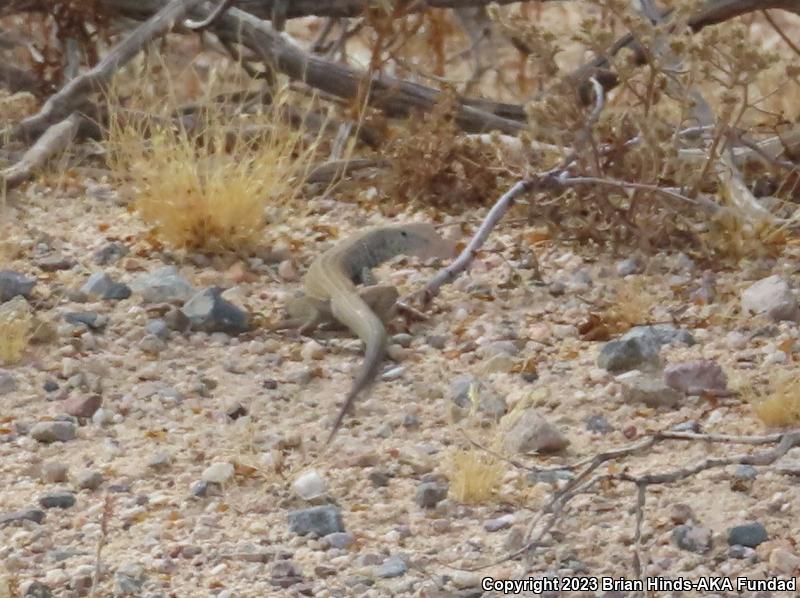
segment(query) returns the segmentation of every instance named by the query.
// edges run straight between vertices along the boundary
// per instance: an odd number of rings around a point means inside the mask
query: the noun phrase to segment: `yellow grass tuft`
[[[219,85],[210,81],[206,98],[196,102],[191,118],[176,119],[181,112],[179,102],[172,91],[145,91],[144,86],[123,101],[115,85],[109,95],[110,124],[107,133],[109,163],[117,176],[132,185],[135,207],[145,222],[152,224],[158,238],[174,247],[217,251],[243,248],[258,242],[265,225],[265,207],[291,200],[301,187],[319,145],[320,137],[305,140],[303,131],[292,127],[286,116],[287,90],[276,90],[271,106],[255,111],[248,109],[237,100],[212,101],[220,92]],[[145,68],[144,80],[157,69]]]
[[[493,498],[498,490],[503,476],[503,468],[498,460],[490,454],[472,449],[455,451],[451,456],[450,493],[458,502],[472,504],[485,502]]]
[[[782,374],[771,380],[766,391],[760,391],[751,385],[744,385],[739,388],[740,392],[744,398],[750,401],[756,414],[769,427],[786,427],[800,424],[800,389],[798,385],[800,378],[797,372]]]
[[[33,319],[30,307],[25,299],[21,297],[16,297],[0,305],[0,363],[9,364],[19,361],[29,342],[33,324]]]

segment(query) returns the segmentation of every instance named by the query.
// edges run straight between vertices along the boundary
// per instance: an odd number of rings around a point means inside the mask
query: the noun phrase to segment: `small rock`
[[[728,531],[728,545],[739,545],[754,548],[768,539],[768,532],[761,523],[755,522],[732,527]]]
[[[800,557],[785,549],[780,547],[772,550],[769,557],[769,565],[771,570],[781,575],[788,576],[795,576],[800,569]]]
[[[223,298],[220,289],[216,287],[210,287],[194,295],[181,309],[191,322],[193,329],[208,332],[223,332],[227,334],[234,335],[248,331],[251,327],[248,314]]]
[[[8,301],[17,296],[21,296],[25,298],[29,298],[31,292],[37,280],[35,280],[13,271],[0,271],[0,303]]]
[[[404,559],[399,556],[390,556],[385,562],[375,569],[375,575],[380,578],[392,578],[404,575],[407,571],[408,567]]]
[[[164,321],[169,329],[181,333],[188,332],[191,328],[191,321],[179,308],[171,308],[164,316]]]
[[[46,272],[52,272],[72,269],[77,263],[76,259],[58,254],[54,254],[43,258],[37,261],[37,266],[42,270]]]
[[[440,350],[444,349],[447,343],[448,337],[443,335],[428,335],[426,338],[426,343],[431,347],[435,349]]]
[[[338,507],[331,505],[325,505],[291,511],[288,514],[288,522],[291,531],[299,535],[304,535],[312,533],[319,537],[323,537],[333,533],[345,531],[342,518],[341,511]]]
[[[104,299],[115,300],[127,299],[131,294],[131,290],[127,285],[113,281],[109,275],[104,272],[100,271],[92,274],[85,284],[81,287],[80,292],[90,296],[100,297]]]
[[[142,275],[134,279],[131,285],[132,290],[141,296],[146,303],[162,303],[183,302],[189,299],[194,291],[190,283],[180,274],[175,266],[167,266],[158,269],[151,273]]]
[[[61,483],[66,481],[69,467],[64,463],[53,461],[47,461],[41,465],[41,474],[42,480],[46,483]]]
[[[699,525],[684,524],[674,528],[672,535],[674,542],[681,548],[688,551],[703,554],[712,549],[712,533],[710,529]]]
[[[800,317],[800,308],[787,282],[777,275],[773,275],[758,281],[742,292],[741,303],[743,312],[756,315],[765,314],[774,321],[789,320],[797,321]]]
[[[670,519],[675,523],[679,525],[684,524],[693,519],[694,515],[690,506],[685,503],[677,503],[672,505],[670,512]]]
[[[533,409],[527,409],[510,425],[504,438],[504,445],[506,449],[514,453],[520,453],[537,452],[548,453],[561,451],[569,445],[569,441],[560,431],[547,421]]]
[[[726,343],[729,348],[735,350],[740,350],[744,349],[747,345],[748,341],[748,337],[742,333],[738,331],[731,331],[726,335],[725,340]]]
[[[279,560],[272,566],[270,582],[275,585],[285,589],[303,581],[302,575],[291,560]]]
[[[496,418],[502,417],[507,411],[506,401],[480,380],[470,375],[462,375],[453,380],[448,391],[449,398],[455,405],[468,412],[473,408],[473,400],[477,401],[476,409],[481,412],[491,417]]]
[[[514,524],[515,518],[513,514],[507,514],[500,517],[486,521],[483,527],[488,532],[495,532],[510,528]]]
[[[44,511],[37,509],[31,509],[33,508],[1,514],[0,515],[0,526],[12,523],[24,521],[31,521],[38,524],[41,524],[45,517]]]
[[[62,442],[66,442],[75,438],[76,434],[76,424],[66,421],[47,421],[40,422],[33,426],[30,432],[30,436],[36,440],[43,443]]]
[[[93,261],[98,265],[106,265],[114,263],[129,253],[128,247],[118,242],[112,242],[95,252],[93,256]]]
[[[622,391],[623,397],[628,403],[635,404],[642,403],[650,407],[657,408],[662,407],[673,408],[680,405],[683,395],[667,385],[662,379],[644,375],[640,375],[627,380],[622,384]]]
[[[660,350],[662,346],[673,343],[681,343],[691,347],[696,343],[695,339],[691,333],[668,324],[660,324],[656,325],[647,325],[637,326],[632,328],[622,336],[619,340],[639,339],[647,339],[654,342]]]
[[[635,338],[621,339],[605,343],[600,352],[597,359],[597,365],[611,372],[623,372],[635,369],[642,369],[646,366],[654,367],[659,364],[659,346],[651,338],[643,336]]]
[[[84,325],[92,330],[102,330],[108,325],[108,317],[106,316],[100,315],[95,312],[71,312],[64,315],[64,320],[69,323],[75,325]]]
[[[644,269],[644,265],[638,257],[631,257],[617,263],[616,268],[617,274],[622,277],[624,277],[633,274],[641,273]]]
[[[138,345],[140,350],[147,355],[156,356],[158,355],[167,348],[166,342],[157,336],[150,334],[146,334],[141,340]]]
[[[212,485],[208,482],[201,480],[193,483],[190,489],[191,495],[198,497],[205,497],[208,495]]]
[[[0,396],[6,395],[16,391],[18,387],[16,380],[12,373],[4,369],[0,369]]]
[[[74,494],[68,491],[62,491],[43,495],[38,499],[38,503],[45,509],[56,508],[66,509],[72,507],[76,502]]]
[[[747,480],[753,480],[757,477],[758,471],[755,467],[746,464],[742,464],[737,466],[734,472],[734,476],[740,479]]]
[[[389,485],[389,481],[391,477],[387,472],[379,470],[373,470],[368,474],[368,478],[372,485],[376,487],[385,487]]]
[[[214,483],[222,485],[229,481],[234,476],[235,470],[234,466],[232,464],[225,462],[216,462],[209,466],[202,474],[202,480],[210,483]]]
[[[448,484],[443,482],[423,482],[418,486],[415,498],[417,505],[423,508],[434,508],[438,503],[446,498],[449,490]]]
[[[75,395],[64,400],[61,405],[64,412],[75,417],[90,418],[99,409],[102,404],[102,397],[99,395]]]
[[[46,585],[38,581],[34,580],[22,587],[22,598],[52,598],[53,596],[52,590]]]
[[[753,562],[757,559],[756,551],[752,548],[736,544],[729,547],[728,552],[729,558],[742,560],[745,559],[749,560]]]
[[[167,340],[171,331],[164,319],[153,319],[148,321],[145,327],[145,331],[150,335],[152,335],[162,340]]]
[[[127,596],[132,595],[139,596],[146,579],[144,567],[136,563],[125,563],[118,568],[115,574],[114,596]]]
[[[305,500],[311,500],[323,496],[327,493],[327,484],[324,478],[315,470],[311,470],[301,474],[293,483],[292,488],[299,497]]]
[[[614,431],[614,428],[602,414],[595,414],[586,419],[586,429],[591,432],[605,435]]]
[[[156,470],[160,470],[165,469],[170,466],[173,460],[173,456],[170,452],[166,451],[159,451],[152,456],[148,461],[147,466],[151,468]]]
[[[667,367],[664,372],[664,380],[669,387],[686,394],[698,395],[704,392],[714,391],[723,392],[727,390],[727,377],[719,364],[711,360],[698,360],[674,364]]]
[[[323,544],[327,547],[332,548],[345,549],[349,547],[354,543],[355,539],[353,534],[348,532],[336,532],[322,537]]]
[[[103,475],[97,471],[86,469],[79,472],[75,475],[75,483],[77,487],[81,489],[95,490],[103,483]]]

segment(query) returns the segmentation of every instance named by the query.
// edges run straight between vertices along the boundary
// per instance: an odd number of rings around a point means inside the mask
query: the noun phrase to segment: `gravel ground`
[[[538,282],[525,244],[530,228],[502,228],[468,274],[445,289],[424,321],[405,324],[399,318],[384,377],[359,404],[329,448],[322,443],[361,358],[358,341],[326,333],[312,340],[267,331],[183,332],[187,300],[210,286],[223,287],[227,308],[276,321],[312,257],[329,245],[324,226],[345,235],[369,221],[353,204],[311,200],[309,214],[272,227],[260,254],[246,259],[173,254],[148,244],[145,229],[108,184],[76,184],[56,191],[31,185],[26,198],[6,208],[2,268],[36,280],[27,298],[40,322],[37,342],[0,373],[0,559],[4,566],[0,595],[81,596],[89,594],[98,570],[97,596],[481,596],[481,578],[607,576],[635,579],[636,491],[630,483],[606,482],[574,498],[531,557],[492,564],[522,545],[527,528],[553,495],[575,474],[569,465],[642,439],[648,432],[671,429],[746,436],[770,433],[748,401],[765,383],[796,374],[798,331],[789,288],[797,285],[797,247],[790,244],[782,258],[700,265],[681,253],[624,259],[545,240],[534,247],[544,282]],[[800,457],[795,449],[767,468],[732,464],[647,490],[640,550],[648,576],[790,578],[800,570],[798,518]],[[722,457],[770,448],[695,441],[669,441],[599,469],[598,473],[669,472],[708,457]],[[586,322],[613,309],[641,323],[668,322],[692,335],[665,344],[608,346],[608,337],[589,341]],[[474,504],[455,487],[461,472],[455,457],[471,448],[491,462],[496,484],[486,499]],[[400,259],[378,270],[378,277],[410,292],[434,272],[430,264]],[[778,281],[753,299],[758,307],[779,301],[769,314],[743,315],[746,289],[775,274]],[[562,595],[626,595],[590,588]],[[681,595],[738,595],[711,589]]]

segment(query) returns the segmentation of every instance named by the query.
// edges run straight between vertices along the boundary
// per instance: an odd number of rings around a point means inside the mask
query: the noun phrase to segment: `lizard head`
[[[436,230],[434,226],[428,223],[409,223],[385,229],[385,243],[397,254],[401,253],[426,258],[437,257],[445,259],[453,257],[455,253],[455,243],[442,237]]]

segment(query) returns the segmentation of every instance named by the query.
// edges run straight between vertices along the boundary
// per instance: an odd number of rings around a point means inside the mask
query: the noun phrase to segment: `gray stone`
[[[92,274],[84,285],[81,287],[80,292],[90,296],[98,297],[110,300],[121,300],[130,297],[131,291],[127,285],[113,281],[111,277],[104,272],[100,271]]]
[[[754,548],[768,539],[768,532],[761,523],[755,522],[732,527],[728,531],[728,545],[739,545]]]
[[[30,432],[30,436],[36,440],[43,443],[62,442],[66,442],[75,438],[76,434],[76,425],[68,421],[47,421],[40,422],[33,426]]]
[[[503,416],[507,410],[507,406],[505,400],[483,382],[471,375],[461,375],[452,381],[448,390],[448,396],[453,403],[464,410],[472,410],[472,401],[470,397],[470,389],[474,386],[474,393],[477,398],[477,410],[491,417],[498,418]]]
[[[168,326],[164,319],[153,319],[148,321],[145,327],[146,332],[162,340],[167,340],[169,336],[170,331]]]
[[[99,471],[85,469],[79,472],[75,476],[75,483],[77,487],[81,489],[96,490],[102,483],[104,479],[102,473],[98,472]]]
[[[422,482],[417,489],[415,499],[417,504],[422,508],[434,508],[439,502],[447,497],[449,488],[447,483],[439,482]]]
[[[248,314],[223,298],[220,289],[216,287],[211,287],[196,294],[183,306],[182,310],[191,322],[192,329],[207,332],[221,332],[232,335],[243,333],[251,329],[249,318]]]
[[[486,521],[483,526],[487,532],[495,532],[510,528],[513,524],[515,519],[513,514],[508,514]]]
[[[148,303],[160,303],[183,302],[190,298],[194,290],[190,283],[180,274],[175,266],[165,266],[151,273],[142,275],[133,280],[131,286],[134,292],[141,295],[144,301]]]
[[[68,270],[74,267],[78,263],[74,258],[57,254],[53,254],[37,261],[37,266],[42,270],[46,272],[53,272],[63,270]]]
[[[72,507],[76,502],[74,494],[68,491],[62,491],[45,494],[38,498],[38,502],[44,509],[59,508],[64,509]]]
[[[684,550],[700,554],[704,554],[711,550],[713,542],[711,529],[698,525],[685,524],[680,525],[673,529],[672,537],[676,544]]]
[[[22,587],[22,598],[52,598],[53,594],[50,588],[41,582],[35,580]]]
[[[756,468],[750,465],[742,464],[737,466],[734,472],[734,476],[741,479],[746,480],[752,480],[756,478],[758,472]]]
[[[41,524],[45,517],[45,512],[41,510],[32,508],[1,514],[0,515],[0,526],[7,524],[24,521],[31,521],[38,524]]]
[[[664,380],[669,387],[686,394],[699,394],[710,391],[723,392],[727,390],[727,377],[719,364],[712,360],[697,360],[670,365],[664,370]]]
[[[375,575],[380,578],[392,578],[404,575],[408,571],[408,566],[405,560],[399,556],[391,556],[382,564],[376,568]]]
[[[117,261],[129,253],[128,247],[118,242],[112,242],[95,252],[93,256],[93,261],[99,265],[107,265]]]
[[[95,330],[103,330],[108,323],[108,316],[100,315],[95,312],[71,312],[64,315],[64,320],[69,323],[75,325],[84,325],[90,329]]]
[[[41,474],[42,480],[46,483],[61,483],[66,481],[68,474],[68,466],[64,463],[53,461],[47,461],[41,465]]]
[[[6,395],[16,391],[18,387],[16,380],[12,373],[7,370],[0,369],[0,396]]]
[[[605,435],[613,432],[614,428],[602,414],[595,414],[586,419],[586,429],[591,432]]]
[[[322,540],[325,546],[331,548],[345,549],[349,547],[354,543],[355,539],[353,534],[348,532],[334,532],[336,533],[329,534],[323,537]]]
[[[789,320],[797,321],[800,317],[800,308],[787,282],[777,275],[773,275],[758,281],[742,292],[741,299],[742,310],[745,314],[766,315],[774,321]]]
[[[13,271],[0,271],[0,303],[8,301],[17,296],[21,296],[27,299],[36,283],[36,279],[32,279]]]
[[[682,394],[667,385],[662,379],[644,375],[625,380],[622,387],[623,397],[627,402],[633,404],[642,403],[652,408],[664,407],[673,408],[678,406],[683,398]]]
[[[643,336],[641,337],[615,340],[607,343],[602,347],[597,359],[597,365],[611,372],[622,372],[634,369],[641,369],[646,366],[655,367],[659,365],[659,346],[651,337]]]
[[[345,531],[340,508],[332,505],[324,505],[309,508],[291,511],[288,514],[288,522],[291,531],[299,535],[314,534],[319,537],[327,536],[328,534]]]
[[[548,453],[561,451],[567,447],[570,442],[560,431],[547,421],[533,409],[526,409],[513,423],[508,430],[503,440],[505,448],[512,453],[522,453],[535,452]]]
[[[114,596],[123,596],[140,595],[143,586],[146,580],[145,571],[143,567],[137,563],[127,563],[120,566],[115,573]]]
[[[638,257],[631,257],[617,263],[616,268],[617,274],[622,277],[633,274],[640,273],[643,271],[644,265]]]
[[[680,329],[668,324],[660,324],[656,325],[645,325],[633,327],[627,332],[621,336],[619,340],[637,339],[647,339],[651,340],[660,348],[665,345],[676,342],[691,346],[696,342],[692,334],[686,330]]]

